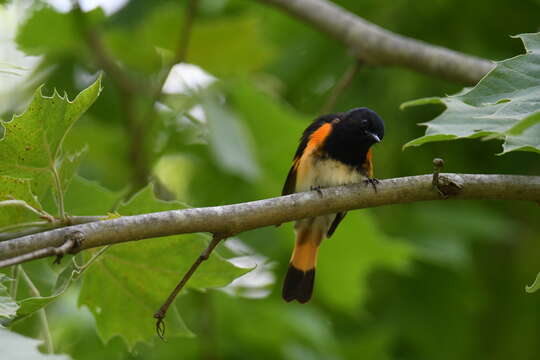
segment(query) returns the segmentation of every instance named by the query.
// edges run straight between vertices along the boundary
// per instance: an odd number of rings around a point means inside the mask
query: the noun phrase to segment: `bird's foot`
[[[377,191],[377,187],[375,186],[381,182],[378,179],[374,178],[368,178],[364,180],[363,181],[365,185],[366,186],[371,185],[373,188],[376,193]]]
[[[322,197],[323,195],[321,189],[323,188],[320,186],[312,186],[309,188],[313,191],[317,191],[318,195]]]

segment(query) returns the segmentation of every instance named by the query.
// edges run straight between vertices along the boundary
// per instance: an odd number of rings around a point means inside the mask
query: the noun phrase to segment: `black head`
[[[335,125],[344,130],[350,135],[355,137],[360,142],[371,145],[380,142],[384,136],[384,122],[375,112],[367,108],[356,108],[340,114],[340,121]]]
[[[368,152],[371,146],[381,141],[384,136],[384,124],[381,118],[373,111],[367,108],[356,108],[349,111],[324,118],[328,121],[332,123],[332,131],[325,142],[324,149],[327,155],[344,163],[361,168],[366,160]]]

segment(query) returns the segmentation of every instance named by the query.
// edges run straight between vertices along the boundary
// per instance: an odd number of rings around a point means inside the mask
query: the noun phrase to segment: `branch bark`
[[[394,33],[376,25],[326,0],[257,0],[263,3],[275,6],[329,34],[353,50],[360,59],[369,64],[378,65],[392,65],[405,67],[418,72],[442,78],[467,85],[474,85],[495,66],[493,62],[477,57],[464,54],[442,47],[429,44],[425,42]]]
[[[52,254],[29,258],[30,253],[53,247],[61,247],[67,239],[76,232],[80,241],[71,252],[75,252],[85,249],[123,242],[178,234],[200,232],[235,234],[249,230],[329,213],[394,204],[446,199],[463,199],[522,200],[540,202],[540,176],[449,174],[439,174],[439,190],[443,192],[444,197],[432,186],[433,175],[423,175],[381,180],[377,187],[377,192],[363,184],[357,184],[323,189],[319,192],[314,191],[250,202],[221,206],[170,211],[130,216],[71,226],[0,242],[0,267],[12,265],[9,259],[21,256],[21,262]]]

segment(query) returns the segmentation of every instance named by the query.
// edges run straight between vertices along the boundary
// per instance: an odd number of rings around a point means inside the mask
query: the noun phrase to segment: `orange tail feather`
[[[309,301],[312,295],[317,257],[319,246],[323,236],[320,232],[309,229],[297,231],[297,237],[294,250],[292,255],[287,274],[284,281],[282,295],[284,299],[288,302],[295,300],[301,303],[305,303]]]

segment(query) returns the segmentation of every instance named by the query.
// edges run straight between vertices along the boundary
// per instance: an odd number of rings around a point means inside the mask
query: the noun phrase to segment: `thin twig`
[[[329,96],[320,111],[320,114],[325,114],[330,112],[335,105],[337,100],[340,96],[350,85],[354,79],[359,70],[361,66],[362,62],[361,60],[356,60],[348,67],[342,76],[333,88]]]
[[[107,216],[67,216],[65,221],[61,221],[45,222],[24,223],[11,225],[0,229],[0,242],[11,239],[19,238],[25,236],[58,228],[104,220],[108,218]],[[12,232],[14,228],[20,228],[27,228],[17,232]],[[8,233],[6,229],[11,230]]]
[[[173,56],[171,60],[161,73],[161,76],[157,84],[151,97],[150,106],[146,119],[149,121],[154,112],[154,104],[161,98],[163,86],[164,86],[170,72],[174,65],[185,61],[187,56],[191,34],[198,7],[199,0],[188,0],[184,20],[180,29],[179,40]]]
[[[72,231],[66,235],[65,241],[61,246],[55,247],[50,247],[36,250],[32,252],[21,255],[3,260],[0,260],[0,268],[18,264],[25,262],[50,256],[56,256],[55,263],[59,263],[62,257],[66,254],[74,251],[79,248],[84,240],[84,235],[78,231]]]
[[[54,353],[54,350],[52,338],[45,309],[41,308],[38,312],[46,346],[47,350],[47,353],[52,354]],[[24,270],[21,265],[18,265],[18,270],[22,276],[28,287],[30,291],[34,297],[42,297],[38,289],[33,283],[30,278]]]
[[[145,143],[146,130],[147,126],[152,123],[155,115],[155,103],[162,97],[162,90],[170,72],[175,64],[185,61],[187,54],[191,32],[198,6],[198,0],[188,0],[184,20],[181,27],[177,47],[172,58],[168,64],[159,72],[156,86],[150,94],[148,102],[149,106],[147,111],[140,115],[134,114],[133,98],[130,96],[122,96],[122,103],[123,111],[128,121],[131,142],[130,153],[131,162],[135,165],[135,175],[133,181],[133,186],[129,195],[131,195],[147,184],[150,173],[150,168],[144,152],[145,147],[141,145]]]
[[[129,155],[130,161],[133,165],[132,184],[132,189],[131,194],[146,184],[150,169],[147,160],[144,156],[144,129],[141,117],[136,110],[137,102],[137,96],[140,94],[148,96],[147,86],[135,82],[127,71],[120,67],[114,57],[110,55],[103,42],[102,37],[99,31],[88,23],[86,16],[81,10],[77,1],[74,1],[75,13],[80,30],[86,40],[88,46],[93,54],[96,65],[104,70],[118,89],[122,113],[125,119],[125,123],[127,130],[130,134],[129,138],[131,142]]]
[[[154,315],[156,322],[156,332],[163,341],[165,332],[165,326],[164,319],[170,306],[176,297],[203,261],[207,260],[216,246],[220,243],[219,242],[228,236],[218,234],[214,234],[212,239],[208,246],[195,261],[188,270],[163,304]]]
[[[62,186],[58,170],[54,164],[52,164],[51,169],[53,176],[55,187],[55,188],[57,195],[57,203],[59,212],[59,216],[61,220],[66,218],[64,203],[64,198]]]
[[[198,6],[198,0],[188,0],[183,26],[181,30],[180,37],[176,53],[174,59],[173,64],[186,61],[187,54],[191,33]]]
[[[108,74],[119,88],[124,92],[131,94],[144,90],[144,88],[135,83],[127,72],[118,65],[114,58],[109,55],[98,31],[88,23],[86,16],[81,9],[78,0],[73,0],[73,13],[76,18],[76,22],[82,35],[85,39],[97,64]]]

